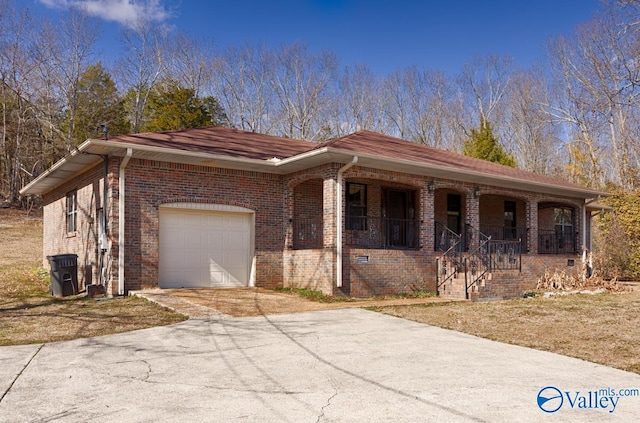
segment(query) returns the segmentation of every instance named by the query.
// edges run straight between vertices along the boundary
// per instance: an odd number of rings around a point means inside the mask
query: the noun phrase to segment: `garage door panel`
[[[224,248],[224,246],[228,244],[230,238],[228,233],[221,229],[216,229],[214,230],[210,230],[205,234],[206,238],[206,245],[215,248]]]
[[[225,220],[224,215],[218,214],[211,214],[206,216],[205,217],[205,224],[207,227],[214,228],[219,228],[224,227],[224,224]]]
[[[246,219],[242,216],[236,216],[230,215],[228,216],[227,217],[227,227],[229,228],[241,230],[245,230],[246,229],[247,219]]]
[[[225,265],[229,268],[242,268],[246,262],[246,257],[241,253],[243,252],[239,251],[235,254],[231,252],[226,255]]]
[[[160,262],[159,266],[160,278],[160,287],[224,287],[247,286],[249,281],[250,251],[251,215],[246,213],[237,213],[179,210],[162,210],[160,214]]]
[[[166,227],[161,233],[161,237],[165,237],[172,240],[171,244],[171,248],[181,248],[185,245],[184,240],[184,232],[178,227],[171,226],[173,227]]]

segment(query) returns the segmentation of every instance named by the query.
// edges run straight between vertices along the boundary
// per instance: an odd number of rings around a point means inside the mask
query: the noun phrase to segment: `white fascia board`
[[[395,159],[368,154],[350,150],[337,149],[326,147],[281,160],[277,165],[290,168],[295,161],[306,162],[313,160],[318,163],[324,162],[349,163],[355,154],[359,157],[358,166],[370,167],[424,176],[449,179],[465,182],[490,185],[506,188],[519,189],[524,191],[537,192],[576,198],[593,198],[606,196],[610,194],[587,188],[575,188],[559,186],[551,183],[530,182],[520,178],[487,174],[479,171],[469,170],[434,164],[429,164],[403,159]],[[317,160],[324,156],[325,160]],[[298,166],[302,168],[307,166]]]

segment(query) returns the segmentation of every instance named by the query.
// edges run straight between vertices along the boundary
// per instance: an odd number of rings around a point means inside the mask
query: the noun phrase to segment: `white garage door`
[[[159,231],[159,284],[161,288],[231,287],[248,286],[251,262],[250,257],[251,242],[250,244],[252,215],[248,213],[227,212],[175,209],[166,208],[160,210]]]

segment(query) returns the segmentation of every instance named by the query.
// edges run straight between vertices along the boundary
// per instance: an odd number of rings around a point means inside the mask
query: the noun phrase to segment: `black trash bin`
[[[77,294],[78,292],[77,267],[77,254],[61,254],[57,255],[47,256],[50,266],[50,285],[49,289],[52,296],[62,297]]]

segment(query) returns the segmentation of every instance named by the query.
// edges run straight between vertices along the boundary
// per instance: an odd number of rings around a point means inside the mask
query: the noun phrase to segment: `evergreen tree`
[[[82,74],[78,82],[77,93],[77,105],[72,134],[74,146],[79,144],[90,138],[99,138],[103,136],[103,125],[107,126],[108,135],[113,136],[128,133],[129,123],[126,118],[123,100],[118,94],[115,84],[109,73],[103,69],[101,62],[88,67],[86,71]],[[70,122],[71,117],[67,116],[62,128],[66,129]]]
[[[142,131],[148,132],[193,128],[207,126],[220,126],[226,124],[226,117],[222,108],[214,97],[196,97],[194,90],[190,88],[185,88],[173,81],[168,81],[163,84],[150,95],[145,119],[143,119]]]
[[[471,129],[471,136],[465,142],[463,152],[464,155],[481,159],[493,162],[512,167],[516,167],[516,163],[514,157],[506,153],[499,143],[497,138],[493,133],[490,123],[482,119],[479,130]]]

